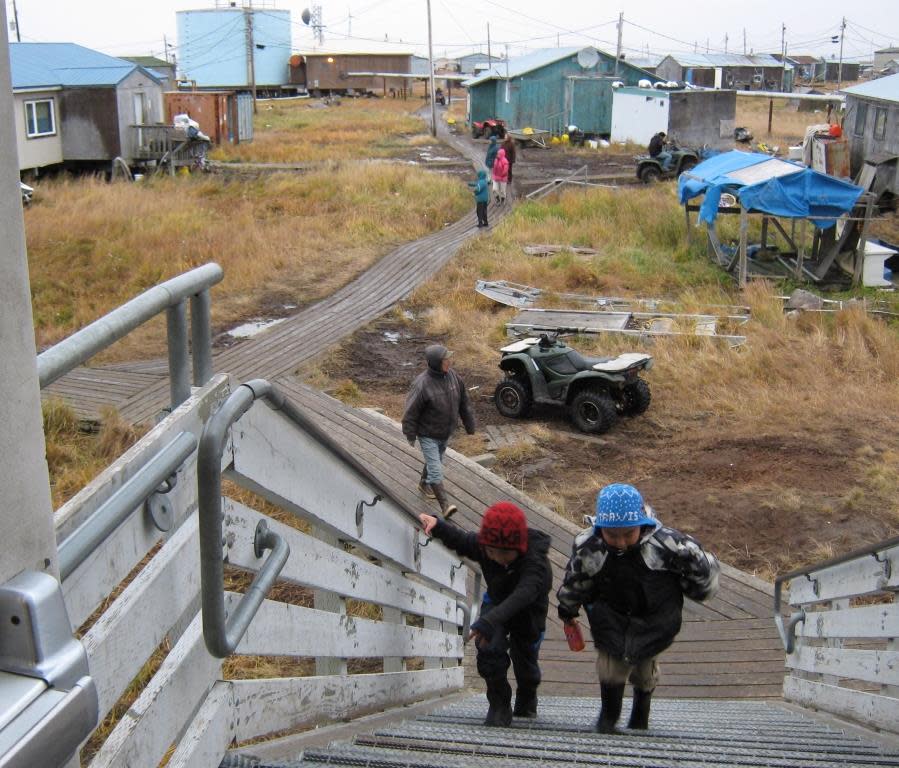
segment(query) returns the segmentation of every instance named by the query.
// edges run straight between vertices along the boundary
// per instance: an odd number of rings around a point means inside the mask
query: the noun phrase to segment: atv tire
[[[570,410],[571,420],[580,431],[590,434],[599,434],[608,431],[614,423],[617,415],[617,410],[614,400],[605,393],[594,390],[583,390],[572,399]]]
[[[497,409],[501,415],[511,418],[521,418],[527,415],[532,405],[532,398],[528,387],[516,378],[505,378],[497,385],[494,395],[494,401]]]
[[[645,184],[649,185],[660,181],[662,177],[662,170],[656,164],[647,164],[639,170],[639,179]]]
[[[623,390],[621,399],[618,404],[618,412],[622,415],[631,417],[645,413],[649,406],[651,401],[651,393],[649,385],[646,381],[640,379],[634,383],[626,386]]]

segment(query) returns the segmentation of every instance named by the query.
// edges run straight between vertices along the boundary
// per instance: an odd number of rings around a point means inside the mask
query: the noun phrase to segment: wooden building
[[[859,85],[844,89],[846,96],[846,116],[844,120],[844,130],[850,141],[850,159],[853,176],[859,171],[866,162],[883,167],[878,172],[879,186],[895,195],[899,195],[899,175],[896,170],[896,160],[899,156],[899,74],[876,79]]]
[[[290,84],[306,89],[313,96],[325,94],[362,94],[370,92],[385,94],[392,88],[398,90],[409,87],[412,80],[406,80],[400,75],[412,74],[412,51],[354,51],[320,50],[295,54],[289,59]]]
[[[17,128],[20,144],[20,168],[36,168],[60,162],[73,166],[107,167],[114,158],[121,157],[128,163],[138,154],[139,135],[133,126],[160,123],[163,119],[162,84],[156,76],[139,65],[70,43],[11,43],[9,47],[14,90],[22,110]]]
[[[789,93],[792,89],[794,67],[789,61],[785,64],[771,55],[763,54],[749,56],[734,54],[679,53],[667,56],[657,65],[656,74],[667,80],[682,82],[701,87],[724,89],[781,91],[783,79],[783,89]]]
[[[624,61],[619,61],[617,74],[614,56],[593,47],[546,49],[495,65],[484,73],[463,83],[468,87],[469,99],[468,112],[470,121],[482,121],[489,118],[502,118],[511,129],[528,127],[560,133],[569,125],[575,125],[584,132],[607,136],[611,133],[613,83],[618,81],[628,85],[638,85],[640,81],[657,82],[657,77]]]

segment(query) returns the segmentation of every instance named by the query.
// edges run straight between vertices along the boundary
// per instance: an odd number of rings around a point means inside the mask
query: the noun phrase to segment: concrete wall
[[[877,163],[899,154],[899,104],[861,97],[847,93],[846,116],[844,122],[845,130],[850,142],[850,157],[851,171],[854,176],[867,159]],[[874,137],[878,119],[878,112],[885,117],[885,121],[882,140]],[[863,109],[865,113],[864,124],[860,126],[858,116]],[[895,183],[893,192],[899,195],[899,189]]]
[[[136,69],[116,87],[116,96],[120,153],[128,162],[135,156],[135,132],[130,127],[138,123],[146,125],[165,123],[162,85],[140,70]],[[143,115],[138,114],[136,98],[141,98]]]
[[[669,94],[670,102],[669,122],[667,133],[680,145],[697,149],[706,146],[715,149],[725,149],[733,146],[733,135],[735,127],[736,103],[736,91],[682,91]]]
[[[60,104],[63,156],[65,161],[107,161],[121,154],[116,90],[112,87],[64,89],[60,94]]]
[[[37,169],[47,166],[62,163],[63,157],[59,107],[56,91],[43,92],[19,93],[14,95],[14,122],[17,138],[17,148],[18,166],[20,170]],[[51,135],[29,138],[27,134],[27,126],[25,110],[25,101],[52,99],[54,104],[55,133]]]
[[[21,199],[18,188],[17,136],[8,55],[0,57],[0,240],[3,244],[3,278],[0,282],[0,354],[4,363],[0,368],[0,422],[4,426],[0,432],[0,540],[3,546],[0,561],[0,584],[25,569],[42,570],[57,574],[57,559],[45,444],[43,433]],[[8,50],[5,2],[0,9],[0,50]]]

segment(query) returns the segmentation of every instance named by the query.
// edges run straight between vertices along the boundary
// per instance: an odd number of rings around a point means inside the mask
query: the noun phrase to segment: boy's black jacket
[[[528,550],[507,567],[490,560],[477,540],[477,534],[464,531],[453,524],[439,519],[432,532],[433,536],[462,556],[478,563],[482,570],[492,608],[478,619],[487,622],[493,630],[514,631],[536,639],[544,630],[548,606],[548,594],[552,585],[552,574],[548,554],[551,538],[543,532],[528,527]]]

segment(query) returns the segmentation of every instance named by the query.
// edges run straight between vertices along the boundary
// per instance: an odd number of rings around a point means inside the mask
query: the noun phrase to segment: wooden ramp
[[[724,565],[719,595],[707,604],[687,603],[683,631],[663,658],[660,696],[684,698],[780,698],[784,671],[784,654],[772,618],[772,589],[767,583]],[[541,654],[545,695],[583,695],[595,687],[594,655],[588,650],[576,655],[569,651],[556,615],[554,591],[558,588],[577,528],[488,471],[455,451],[447,452],[447,490],[459,510],[454,520],[468,529],[478,528],[484,508],[497,501],[510,498],[526,510],[530,525],[551,535],[553,542],[550,555],[555,575],[546,639]],[[434,513],[434,505],[416,490],[422,462],[418,449],[410,448],[396,423],[375,413],[353,409],[305,385],[293,377],[281,377],[277,386],[355,455],[359,456],[410,511]],[[474,686],[480,686],[469,648],[467,682]]]

